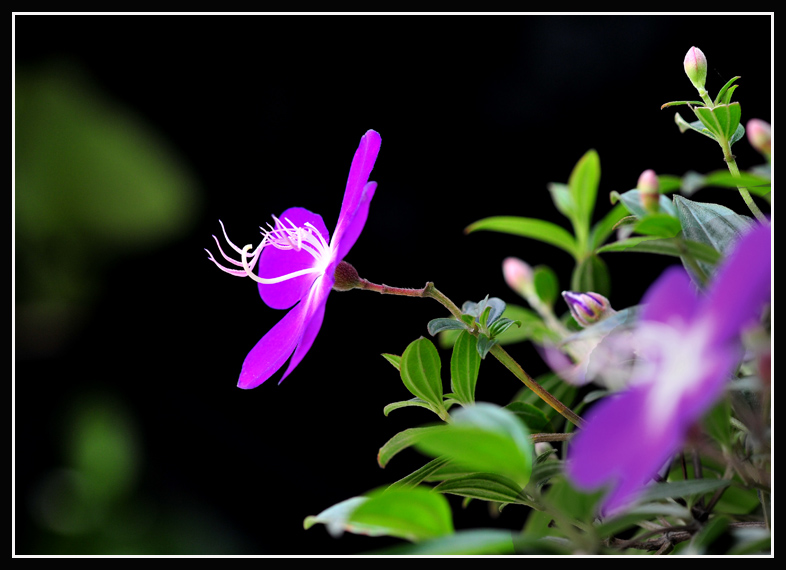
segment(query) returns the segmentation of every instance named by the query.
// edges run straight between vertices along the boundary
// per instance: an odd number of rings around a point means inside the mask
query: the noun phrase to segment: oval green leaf
[[[413,395],[431,404],[438,410],[443,409],[442,397],[443,391],[441,376],[441,363],[437,349],[429,339],[421,338],[409,344],[402,355],[400,366],[401,377],[404,384]]]
[[[505,503],[530,504],[520,486],[506,477],[490,473],[476,473],[471,475],[449,479],[434,487],[434,491],[462,496],[469,498]]]
[[[533,447],[526,429],[522,423],[510,412],[492,404],[482,403],[459,410],[454,415],[454,422],[448,425],[436,427],[425,433],[418,434],[417,440],[414,445],[418,450],[435,457],[446,456],[456,463],[475,471],[493,473],[507,477],[523,487],[528,482],[531,471]]]
[[[497,216],[479,220],[464,229],[465,233],[470,233],[483,230],[488,231],[493,231],[535,239],[556,246],[571,254],[574,258],[578,257],[578,249],[574,237],[566,230],[560,226],[548,221],[532,218],[509,216]]]
[[[589,150],[578,162],[571,173],[568,184],[573,203],[575,204],[577,221],[577,236],[581,233],[585,236],[589,234],[590,223],[596,199],[600,176],[600,163],[598,153],[594,150]]]
[[[454,530],[450,507],[446,499],[441,495],[424,488],[409,488],[381,489],[368,494],[368,500],[360,504],[351,512],[347,524],[367,528],[382,529],[386,535],[393,536],[416,542],[452,534]]]
[[[463,404],[470,404],[474,402],[474,397],[481,359],[477,349],[477,338],[463,330],[459,335],[454,345],[450,364],[451,376],[451,389],[458,401]]]

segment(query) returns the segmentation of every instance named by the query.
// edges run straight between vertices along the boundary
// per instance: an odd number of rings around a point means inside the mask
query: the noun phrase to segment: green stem
[[[576,414],[546,390],[527,374],[522,368],[499,344],[495,344],[489,352],[529,388],[557,412],[578,427],[582,427],[584,421]],[[455,318],[460,319],[462,314],[460,309],[447,297],[434,287],[433,283],[429,282],[421,289],[399,288],[375,284],[359,277],[356,288],[373,291],[383,294],[387,294],[434,299],[447,308]]]
[[[767,219],[755,203],[746,187],[738,184],[737,187],[743,199],[751,211],[758,220],[763,223],[768,223]],[[730,147],[727,140],[722,146],[725,161],[726,161],[728,168],[734,178],[740,181],[741,177],[740,172],[733,154],[731,154]]]
[[[584,423],[582,419],[528,375],[523,369],[498,343],[491,348],[490,353],[545,402],[564,417],[578,427],[583,427]]]

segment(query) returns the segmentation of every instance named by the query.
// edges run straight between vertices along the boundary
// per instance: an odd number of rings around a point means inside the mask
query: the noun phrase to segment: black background
[[[136,418],[144,448],[144,467],[138,494],[154,504],[195,504],[235,537],[230,554],[343,554],[373,550],[396,541],[347,535],[333,540],[320,525],[304,532],[302,519],[342,500],[403,477],[425,460],[409,449],[382,471],[375,462],[378,448],[397,431],[433,420],[426,411],[412,407],[383,417],[383,406],[410,397],[381,352],[401,354],[408,343],[426,333],[427,321],[446,314],[436,302],[355,291],[331,294],[323,328],[307,357],[283,384],[277,376],[250,392],[235,387],[244,356],[283,314],[265,307],[251,282],[221,274],[205,257],[221,218],[240,245],[253,241],[256,228],[293,205],[320,213],[331,231],[335,225],[352,156],[364,131],[375,128],[384,142],[371,178],[379,183],[365,230],[347,258],[371,282],[418,288],[430,280],[457,303],[490,295],[521,303],[501,278],[501,260],[510,255],[554,268],[567,289],[573,260],[561,250],[529,240],[485,232],[464,236],[467,224],[492,214],[537,217],[570,227],[550,203],[547,182],[566,182],[574,164],[590,147],[599,151],[602,173],[595,219],[609,210],[608,192],[632,189],[642,170],[681,175],[689,169],[705,172],[724,168],[720,148],[694,133],[680,134],[663,102],[697,97],[681,66],[686,50],[696,44],[709,57],[708,88],[712,95],[732,76],[742,75],[735,98],[742,103],[743,119],[771,119],[771,19],[767,16],[28,16],[15,18],[16,69],[60,58],[78,62],[115,99],[133,110],[166,136],[198,179],[204,201],[190,232],[154,251],[112,259],[102,290],[86,321],[61,350],[43,357],[31,356],[18,341],[15,348],[15,459],[16,553],[33,554],[52,548],[27,508],[37,480],[60,462],[56,443],[66,403],[89,391],[117,396]],[[674,259],[606,253],[612,280],[611,304],[618,309],[637,303],[649,283]],[[477,399],[505,404],[521,384],[490,358],[482,366]],[[478,502],[464,512],[453,498],[456,527],[520,526],[525,514],[506,511],[495,521]],[[530,345],[509,350],[533,376],[547,369]],[[694,199],[721,202],[745,214],[739,195],[704,190]],[[745,140],[734,146],[741,169],[762,162]],[[101,546],[64,541],[58,553],[100,553]],[[194,546],[193,553],[211,553],[209,543]]]

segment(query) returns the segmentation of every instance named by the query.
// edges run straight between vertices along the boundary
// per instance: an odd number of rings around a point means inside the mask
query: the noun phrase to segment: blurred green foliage
[[[15,87],[15,189],[14,193],[17,321],[22,348],[28,348],[28,341],[41,351],[56,348],[100,287],[103,270],[114,259],[131,252],[145,252],[183,234],[194,221],[202,200],[195,178],[162,136],[144,120],[103,91],[78,65],[66,61],[17,69]]]

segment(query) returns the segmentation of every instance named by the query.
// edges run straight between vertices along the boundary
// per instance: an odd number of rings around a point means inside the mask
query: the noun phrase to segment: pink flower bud
[[[771,128],[770,124],[762,120],[753,118],[749,120],[746,126],[746,134],[751,145],[762,154],[768,157],[771,155]]]
[[[643,172],[638,179],[637,186],[642,206],[649,212],[657,212],[659,209],[659,202],[660,198],[659,189],[659,183],[655,170],[649,169]]]
[[[564,291],[562,295],[569,308],[572,315],[579,325],[586,327],[601,320],[606,317],[616,312],[611,307],[609,300],[605,297],[599,294],[592,292],[581,293],[568,291]]]
[[[687,75],[695,87],[700,90],[704,89],[707,73],[707,59],[701,50],[696,47],[691,47],[686,54],[684,61],[684,68]]]
[[[532,289],[534,280],[532,268],[526,262],[514,257],[508,257],[503,262],[503,275],[506,282],[514,291],[523,296]]]

